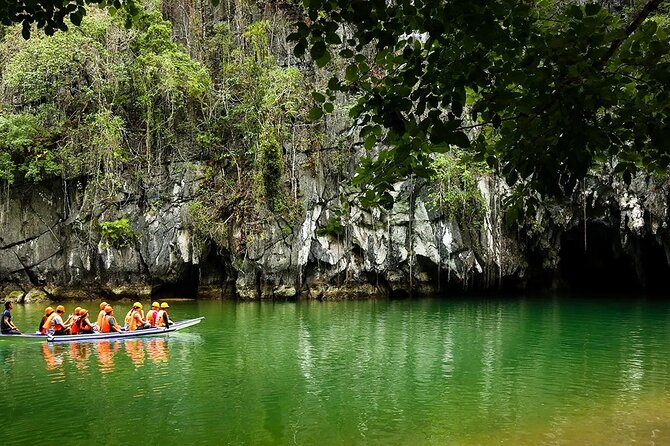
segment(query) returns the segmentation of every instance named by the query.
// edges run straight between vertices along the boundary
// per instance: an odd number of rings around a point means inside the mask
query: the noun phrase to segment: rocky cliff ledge
[[[339,207],[337,231],[323,231],[335,217],[335,209],[329,205],[342,190],[332,180],[305,169],[299,179],[304,214],[290,220],[270,217],[263,221],[261,232],[252,238],[242,228],[245,222],[230,222],[228,247],[196,242],[187,222],[187,206],[198,193],[204,166],[191,162],[167,164],[142,184],[127,180],[114,205],[93,214],[86,202],[95,198],[83,180],[41,188],[15,187],[4,197],[0,223],[0,279],[3,293],[20,300],[114,297],[147,297],[153,295],[249,299],[343,299],[394,296],[449,294],[471,291],[522,289],[526,288],[555,289],[594,289],[659,290],[668,272],[668,183],[650,178],[637,178],[629,187],[610,178],[596,177],[583,195],[577,194],[569,205],[546,205],[516,230],[507,229],[499,202],[500,186],[491,178],[481,178],[478,187],[489,207],[483,223],[475,225],[449,219],[433,209],[420,183],[408,182],[395,185],[395,204],[390,211],[349,206],[344,214]],[[121,247],[100,232],[100,222],[126,219],[134,234]]]

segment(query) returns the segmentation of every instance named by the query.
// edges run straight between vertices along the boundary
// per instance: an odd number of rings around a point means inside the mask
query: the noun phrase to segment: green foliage
[[[467,160],[463,151],[455,150],[449,153],[437,155],[432,163],[433,173],[429,185],[431,192],[429,196],[431,208],[444,213],[447,218],[453,218],[464,224],[474,228],[482,228],[487,209],[487,204],[478,187],[477,182],[488,170],[483,163],[473,163]]]
[[[284,168],[281,147],[275,136],[275,129],[271,127],[265,129],[260,137],[259,146],[259,168],[262,179],[262,191],[269,208],[272,212],[279,210],[283,195],[283,186],[282,175]]]
[[[0,21],[3,25],[22,24],[22,38],[29,39],[32,25],[36,24],[39,28],[43,28],[45,33],[50,36],[57,30],[68,31],[68,22],[78,27],[87,13],[86,5],[96,5],[101,8],[107,8],[111,14],[118,10],[122,10],[127,13],[126,20],[127,28],[132,24],[133,18],[140,14],[141,3],[135,0],[36,0],[32,1],[6,1],[0,2]]]
[[[173,137],[175,132],[186,129],[189,122],[196,127],[188,113],[195,109],[195,105],[203,102],[211,87],[211,80],[204,66],[194,60],[180,47],[171,40],[171,24],[159,17],[149,16],[144,20],[147,30],[140,34],[132,47],[137,56],[130,66],[130,75],[136,94],[137,103],[141,106],[141,110],[145,124],[145,143],[149,151],[157,139],[166,138],[169,142]]]
[[[123,143],[123,137],[126,130],[125,121],[119,116],[114,115],[110,110],[100,110],[85,117],[84,121],[75,129],[68,134],[67,142],[63,145],[59,153],[64,170],[64,177],[71,178],[88,174],[99,173],[116,175],[129,165],[133,158],[129,148]]]
[[[344,231],[344,227],[342,224],[341,216],[337,214],[334,218],[330,219],[326,225],[316,230],[317,235],[322,236],[330,236],[339,237],[343,235]]]
[[[638,168],[665,169],[670,162],[665,142],[670,130],[669,60],[668,27],[663,21],[646,18],[661,2],[650,0],[631,27],[597,4],[578,5],[573,3],[561,8],[549,3],[512,0],[433,2],[376,2],[340,0],[313,0],[305,3],[309,20],[298,22],[290,40],[296,41],[295,54],[308,54],[320,65],[328,64],[334,51],[348,61],[343,74],[331,77],[326,94],[356,92],[361,96],[351,113],[368,150],[379,145],[388,149],[370,154],[359,172],[358,184],[371,191],[368,202],[383,202],[392,183],[413,174],[428,177],[434,155],[460,146],[502,173],[518,191],[537,191],[540,197],[570,194],[577,182],[603,162],[613,160],[626,181]],[[339,27],[347,26],[347,39],[340,44]],[[312,115],[317,118],[326,107],[320,107]]]
[[[201,63],[190,57],[186,49],[173,41],[171,24],[160,14],[160,2],[145,2],[145,10],[110,15],[93,9],[72,29],[47,37],[51,33],[33,30],[30,40],[21,40],[19,27],[5,29],[0,47],[0,179],[8,182],[25,181],[40,182],[52,177],[85,179],[85,212],[91,220],[122,198],[128,180],[149,186],[155,166],[174,159],[208,161],[200,199],[191,208],[187,219],[200,240],[226,246],[226,222],[259,221],[273,213],[292,220],[301,214],[295,188],[289,193],[284,152],[311,146],[306,136],[307,106],[311,101],[300,69],[278,65],[271,53],[270,36],[277,35],[278,23],[261,20],[233,33],[226,24],[216,24],[207,43],[197,50],[207,50]],[[100,227],[109,245],[118,238],[125,245],[121,223],[105,222]],[[123,21],[130,16],[137,27],[123,30]]]
[[[102,242],[104,246],[110,246],[119,249],[130,246],[136,239],[138,234],[131,226],[127,218],[123,218],[113,221],[104,221],[99,224],[99,231],[102,238]]]
[[[272,26],[266,19],[249,24],[240,37],[234,35],[226,25],[220,24],[216,26],[207,46],[210,52],[207,58],[216,76],[214,80],[216,87],[214,95],[218,100],[215,109],[209,112],[215,118],[206,124],[206,131],[201,131],[197,139],[211,150],[220,151],[218,158],[225,165],[232,164],[239,173],[236,189],[247,204],[256,203],[254,212],[266,210],[294,217],[296,205],[285,189],[283,146],[285,140],[292,136],[295,124],[306,120],[305,111],[308,98],[301,71],[294,67],[278,67],[270,51],[269,34]],[[244,214],[244,208],[236,211]]]
[[[18,176],[35,183],[61,174],[61,167],[50,150],[44,146],[44,142],[48,141],[48,131],[41,126],[38,117],[31,114],[8,114],[0,117],[0,178],[12,185]]]
[[[26,42],[11,41],[12,45],[6,45],[4,53],[8,60],[2,73],[4,86],[16,94],[21,103],[27,105],[38,105],[45,102],[51,102],[68,111],[81,110],[86,102],[90,101],[96,89],[96,82],[103,82],[102,76],[107,74],[100,64],[105,52],[101,44],[90,37],[80,32],[58,33],[50,38],[38,37]]]
[[[209,240],[213,241],[217,246],[222,247],[227,246],[228,230],[227,232],[226,224],[220,221],[220,217],[217,213],[216,208],[210,203],[205,204],[200,200],[193,200],[188,207],[187,220],[189,228],[195,236],[196,242],[201,248]]]

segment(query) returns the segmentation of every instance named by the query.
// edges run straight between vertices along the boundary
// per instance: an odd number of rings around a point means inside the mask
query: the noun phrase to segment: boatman
[[[3,334],[22,334],[12,321],[11,311],[13,308],[13,304],[10,300],[5,303],[5,308],[0,318],[0,332]]]

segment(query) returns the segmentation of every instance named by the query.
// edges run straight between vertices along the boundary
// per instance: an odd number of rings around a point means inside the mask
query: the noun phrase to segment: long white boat
[[[138,330],[104,333],[81,334],[71,335],[46,335],[38,333],[29,333],[8,335],[0,334],[0,341],[10,341],[14,342],[27,341],[67,342],[94,341],[114,339],[118,339],[164,335],[173,332],[190,327],[199,323],[205,318],[200,317],[196,318],[175,322],[168,327],[156,327]]]

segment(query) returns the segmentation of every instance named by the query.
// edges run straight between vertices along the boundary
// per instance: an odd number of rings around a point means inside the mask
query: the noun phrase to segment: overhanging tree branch
[[[604,66],[628,37],[634,33],[642,24],[646,20],[648,16],[657,10],[658,8],[665,0],[650,0],[627,27],[625,31],[625,37],[613,41],[608,51],[603,58],[600,64],[600,67]]]

